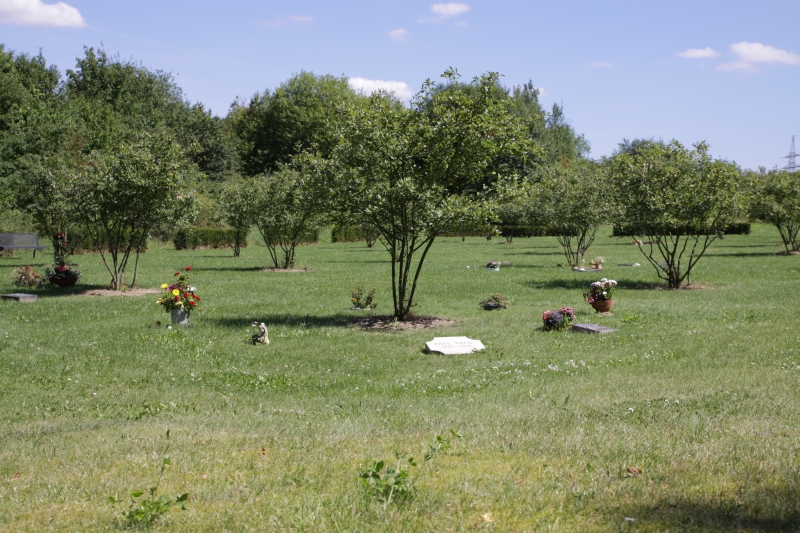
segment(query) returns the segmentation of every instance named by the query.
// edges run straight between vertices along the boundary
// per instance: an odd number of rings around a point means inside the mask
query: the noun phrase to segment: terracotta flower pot
[[[590,304],[595,310],[597,312],[601,313],[610,311],[614,303],[614,300],[604,300],[606,301],[595,300]]]
[[[61,277],[63,278],[55,277],[51,277],[47,280],[52,284],[57,285],[61,287],[71,287],[75,285],[80,277]]]

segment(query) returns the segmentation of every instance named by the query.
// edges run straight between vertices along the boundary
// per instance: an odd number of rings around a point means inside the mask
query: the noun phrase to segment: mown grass
[[[420,283],[417,313],[457,319],[454,327],[423,331],[373,332],[347,326],[361,316],[347,309],[354,285],[378,286],[379,313],[391,311],[387,253],[357,243],[304,246],[297,255],[309,273],[261,273],[268,260],[264,247],[249,246],[237,260],[226,250],[175,251],[154,245],[142,258],[140,280],[143,287],[157,287],[189,263],[204,306],[190,328],[168,330],[155,324],[169,321],[151,296],[107,298],[81,296],[79,292],[109,281],[97,255],[80,256],[81,284],[76,290],[43,289],[34,305],[2,301],[0,314],[0,531],[105,531],[118,529],[119,510],[106,501],[153,484],[169,427],[172,459],[159,491],[170,496],[190,492],[188,511],[173,510],[154,527],[172,531],[743,531],[796,531],[800,525],[800,450],[798,446],[800,358],[799,256],[783,256],[776,230],[758,225],[751,236],[730,236],[715,244],[692,276],[703,290],[664,291],[651,268],[617,267],[617,263],[643,262],[639,252],[623,239],[600,237],[589,253],[608,260],[602,275],[621,282],[612,317],[596,317],[580,295],[599,276],[567,270],[554,238],[523,239],[512,245],[478,239],[442,239],[432,250]],[[413,470],[418,495],[408,503],[385,505],[368,497],[357,476],[368,462],[405,453],[419,458],[435,438],[453,428],[463,434],[452,450]],[[617,334],[594,336],[541,331],[541,312],[567,304],[577,308],[579,321],[593,321],[618,328]],[[482,340],[488,349],[471,355],[443,356],[423,353],[424,342],[435,336],[463,335]],[[32,262],[29,252],[0,260],[0,292],[17,292],[10,279],[14,267]],[[513,299],[507,311],[483,312],[477,302],[497,291]],[[271,346],[247,345],[253,319],[269,324]],[[512,260],[513,266],[494,273],[478,267],[490,260]],[[47,255],[34,261],[42,269]]]

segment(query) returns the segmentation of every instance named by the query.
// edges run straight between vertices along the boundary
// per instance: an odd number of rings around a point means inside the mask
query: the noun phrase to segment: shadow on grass
[[[302,315],[297,315],[281,313],[279,314],[267,314],[259,315],[254,319],[250,319],[239,317],[223,317],[205,318],[206,321],[215,323],[218,327],[238,329],[250,327],[254,321],[263,322],[269,327],[279,326],[296,327],[321,328],[326,327],[345,327],[354,323],[365,316],[354,314],[339,313],[335,315],[322,316]]]
[[[586,291],[593,278],[587,277],[583,279],[560,279],[554,280],[532,281],[526,282],[526,286],[535,289],[558,289],[581,290]],[[666,288],[666,283],[660,283],[624,280],[616,280],[618,289],[631,290],[657,290]]]
[[[710,251],[704,254],[708,256],[721,257],[756,257],[760,256],[765,257],[773,257],[781,254],[778,252],[758,252],[746,253],[742,252],[720,253],[715,253],[714,251]]]
[[[800,528],[800,491],[794,487],[786,486],[780,489],[763,489],[757,496],[759,502],[756,509],[748,509],[740,501],[730,500],[703,501],[699,502],[679,499],[666,499],[643,505],[627,507],[624,511],[626,516],[635,517],[641,523],[655,526],[658,531],[686,531],[691,530],[732,531],[757,531],[761,532],[796,531]]]
[[[267,266],[241,266],[211,267],[203,266],[202,269],[197,270],[220,271],[247,272],[248,271],[260,271],[266,268],[271,268]]]

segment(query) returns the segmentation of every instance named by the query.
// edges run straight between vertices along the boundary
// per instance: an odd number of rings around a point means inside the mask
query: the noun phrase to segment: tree
[[[345,117],[340,111],[353,105],[359,97],[350,87],[346,78],[327,75],[317,76],[310,72],[303,71],[281,84],[272,94],[268,90],[254,95],[247,104],[234,103],[226,119],[239,141],[239,151],[242,163],[242,173],[251,176],[277,171],[282,165],[289,164],[294,156],[303,152],[311,152],[326,158],[338,141],[339,128],[343,125]]]
[[[668,286],[676,289],[689,282],[691,271],[713,242],[742,211],[743,196],[741,174],[733,163],[712,159],[708,153],[708,146],[703,142],[694,145],[694,150],[687,149],[675,140],[668,144],[650,143],[638,147],[636,153],[621,153],[611,158],[610,167],[615,193],[620,210],[616,222],[634,234],[646,235],[648,242],[639,244],[639,249],[656,270],[658,276],[667,282]]]
[[[775,171],[765,172],[763,170],[757,174],[753,173],[748,176],[750,182],[751,200],[751,216],[773,225],[778,229],[787,253],[800,251],[800,241],[798,237],[800,233],[800,175],[786,171]]]
[[[134,275],[131,285],[135,284],[139,254],[151,229],[159,223],[180,221],[192,217],[191,197],[186,194],[187,177],[192,171],[183,149],[166,134],[141,133],[134,141],[123,141],[111,151],[97,151],[90,154],[86,163],[67,179],[69,197],[73,199],[72,215],[94,238],[96,248],[100,251],[103,262],[111,275],[111,289],[120,290],[125,283],[125,272],[131,253],[135,255]]]
[[[234,257],[239,257],[241,246],[245,239],[252,222],[255,197],[255,189],[250,182],[240,179],[230,179],[224,183],[218,197],[217,204],[221,220],[234,230],[234,239],[227,244],[233,249]]]
[[[515,177],[509,169],[509,160],[524,155],[528,147],[521,127],[508,111],[507,103],[491,97],[499,76],[491,73],[476,79],[474,83],[479,89],[472,94],[462,91],[437,91],[434,83],[428,80],[407,108],[387,94],[374,94],[363,109],[352,109],[343,140],[334,152],[337,179],[330,185],[330,195],[336,198],[338,208],[363,215],[376,229],[380,240],[390,254],[394,316],[399,320],[409,319],[419,278],[426,256],[438,234],[451,229],[467,216],[487,220],[490,215],[487,203],[495,187],[485,189],[477,184],[498,183]],[[457,72],[450,70],[443,75],[451,83],[457,79]]]
[[[295,164],[271,175],[252,178],[252,219],[261,234],[268,249],[275,268],[286,269],[294,267],[296,246],[312,238],[316,230],[322,225],[324,218],[324,198],[319,187],[320,181],[314,172],[313,166],[301,162],[301,158],[297,158]]]
[[[542,174],[537,201],[548,212],[546,216],[548,230],[556,235],[569,265],[576,266],[583,263],[585,254],[593,242],[598,226],[609,221],[614,209],[614,199],[601,168],[596,163],[575,161],[552,165],[546,168]]]

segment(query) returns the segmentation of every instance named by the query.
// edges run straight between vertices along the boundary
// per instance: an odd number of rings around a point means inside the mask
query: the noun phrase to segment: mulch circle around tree
[[[436,328],[455,325],[458,324],[456,320],[449,319],[433,316],[414,316],[404,321],[395,321],[394,316],[390,315],[379,315],[364,318],[353,323],[351,327],[358,327],[362,330],[412,330]]]
[[[154,294],[158,294],[162,291],[158,289],[136,288],[123,291],[107,289],[94,289],[86,291],[80,294],[82,296],[102,297],[139,296]]]

